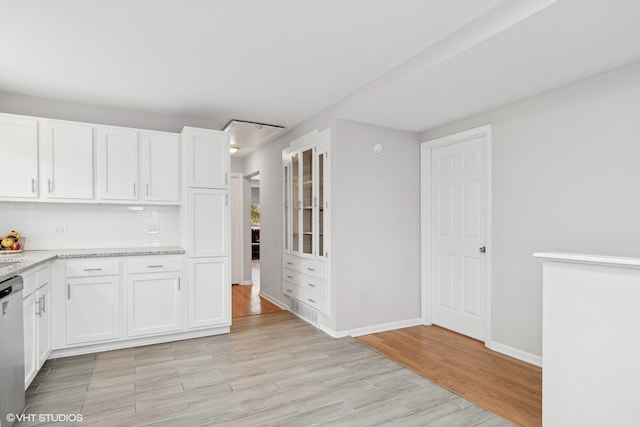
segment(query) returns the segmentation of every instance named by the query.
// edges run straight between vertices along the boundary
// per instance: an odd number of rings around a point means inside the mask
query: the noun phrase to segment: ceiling
[[[277,125],[290,129],[333,105],[340,117],[410,131],[419,131],[598,73],[640,60],[640,2],[636,0],[375,0],[181,0],[0,0],[0,92],[188,118],[209,123],[211,128],[221,129],[232,119]],[[259,146],[246,135],[248,149],[238,152],[244,156]]]

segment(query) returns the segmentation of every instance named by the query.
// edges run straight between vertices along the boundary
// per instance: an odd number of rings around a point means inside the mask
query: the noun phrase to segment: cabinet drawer
[[[183,262],[182,258],[166,258],[150,257],[147,259],[143,259],[129,260],[125,262],[126,273],[151,273],[156,272],[179,271],[183,270]]]
[[[300,270],[300,262],[299,264],[300,259],[296,257],[292,256],[288,254],[284,254],[283,257],[283,268],[285,268],[298,271]]]
[[[324,313],[325,307],[325,298],[314,293],[310,293],[303,290],[300,300],[304,303]]]
[[[282,280],[285,281],[296,284],[298,284],[300,279],[300,274],[296,271],[291,270],[286,268],[283,268],[282,273]]]
[[[325,280],[310,276],[301,274],[298,283],[300,287],[306,291],[312,292],[322,296],[326,295],[326,289],[327,289]]]
[[[300,300],[302,298],[302,294],[301,289],[297,286],[291,283],[285,282],[283,282],[282,286],[282,290],[283,294]]]
[[[91,260],[89,261],[78,261],[68,262],[66,266],[66,277],[84,277],[91,276],[114,275],[120,274],[119,260]]]
[[[300,266],[299,271],[304,274],[309,275],[323,279],[326,279],[327,275],[326,272],[326,263],[320,261],[301,259],[299,264]]]

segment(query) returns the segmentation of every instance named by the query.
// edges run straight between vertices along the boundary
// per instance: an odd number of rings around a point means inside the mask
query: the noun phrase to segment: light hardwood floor
[[[542,422],[542,372],[540,368],[487,349],[483,343],[437,326],[418,326],[414,327],[359,337],[357,341],[364,344],[454,392],[499,415],[521,426],[540,426]]]
[[[259,295],[259,287],[251,285],[232,285],[232,317],[234,318],[282,311],[282,309]]]
[[[26,414],[83,414],[82,426],[128,426],[147,425],[170,426],[302,426],[311,425],[336,426],[388,425],[441,426],[498,426],[511,425],[504,420],[376,352],[350,338],[334,339],[286,311],[234,319],[231,334],[53,360],[47,361],[28,391]]]

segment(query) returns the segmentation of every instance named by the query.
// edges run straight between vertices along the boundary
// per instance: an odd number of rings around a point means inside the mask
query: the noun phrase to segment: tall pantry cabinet
[[[188,284],[189,329],[195,329],[216,326],[229,326],[231,322],[230,238],[230,224],[229,181],[230,173],[229,134],[225,132],[189,127],[185,127],[182,132],[183,150],[185,162],[183,177],[186,198],[182,212],[184,236],[185,240],[183,244],[187,253]]]
[[[313,131],[294,141],[283,152],[284,248],[282,271],[282,293],[290,298],[290,309],[313,323],[317,322],[317,314],[330,315],[329,256],[329,185],[328,185],[330,130],[326,129],[322,131]]]

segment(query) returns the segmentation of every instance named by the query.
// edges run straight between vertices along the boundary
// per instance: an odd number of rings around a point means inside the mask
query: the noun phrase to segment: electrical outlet
[[[150,234],[159,234],[160,232],[159,227],[154,225],[151,225],[147,226],[147,233]]]
[[[55,226],[53,230],[53,234],[58,235],[67,235],[68,233],[68,226],[64,225],[57,225],[59,226]]]

